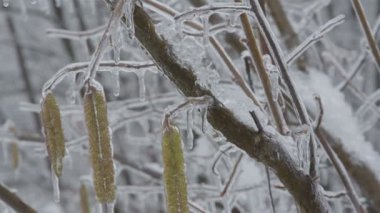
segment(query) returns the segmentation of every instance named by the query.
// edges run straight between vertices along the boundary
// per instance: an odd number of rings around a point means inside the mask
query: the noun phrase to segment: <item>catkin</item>
[[[93,86],[89,86],[86,91],[84,99],[84,111],[90,146],[90,152],[93,171],[93,178],[96,195],[99,202],[104,203],[114,202],[115,197],[115,188],[116,190],[114,175],[114,167],[109,129],[108,125],[107,110],[106,103],[103,91]]]
[[[90,207],[88,198],[88,194],[86,185],[83,183],[82,182],[80,189],[80,197],[81,209],[82,213],[90,213]]]
[[[12,166],[15,171],[18,168],[19,164],[19,148],[17,143],[16,142],[12,142],[11,145],[12,161]]]
[[[61,176],[63,165],[63,160],[65,152],[64,136],[61,121],[60,111],[57,103],[54,97],[50,91],[44,98],[41,104],[41,117],[45,139],[46,144],[49,157],[54,171],[57,177]]]
[[[164,167],[164,179],[167,210],[170,213],[185,213],[189,212],[187,202],[187,185],[184,162],[182,147],[181,137],[178,128],[170,125],[164,128],[162,146],[162,151]]]

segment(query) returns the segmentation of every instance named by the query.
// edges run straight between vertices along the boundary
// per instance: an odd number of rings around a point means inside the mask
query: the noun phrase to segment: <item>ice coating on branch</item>
[[[157,32],[162,35],[165,40],[167,40],[172,50],[175,54],[179,62],[183,64],[183,66],[192,69],[197,79],[195,83],[206,89],[211,90],[218,100],[220,100],[228,109],[232,111],[239,120],[248,126],[254,126],[253,120],[248,111],[254,110],[264,126],[268,123],[267,116],[263,114],[247,95],[242,90],[238,85],[232,84],[219,84],[220,77],[216,69],[212,66],[210,66],[210,59],[208,58],[204,48],[194,39],[190,37],[186,37],[182,40],[178,39],[178,34],[173,23],[169,21],[164,21],[157,26]]]
[[[263,58],[264,63],[266,70],[268,73],[271,84],[272,90],[273,101],[277,102],[278,97],[280,92],[279,80],[280,76],[279,70],[278,70],[277,66],[273,65],[271,57],[268,55],[264,55]]]
[[[294,72],[294,78],[299,90],[301,96],[307,106],[317,115],[316,103],[314,99],[314,94],[317,93],[321,98],[324,109],[324,114],[322,124],[323,126],[342,142],[341,144],[346,152],[350,154],[351,158],[359,164],[363,162],[371,168],[377,175],[380,180],[380,168],[376,162],[380,162],[380,157],[376,152],[371,143],[367,142],[364,137],[363,132],[360,127],[358,121],[355,117],[350,106],[346,102],[342,93],[332,85],[331,81],[328,76],[316,70],[311,70],[307,75],[300,72]]]
[[[186,67],[192,67],[197,77],[196,83],[203,87],[208,88],[213,85],[217,84],[219,80],[219,75],[216,70],[209,66],[209,59],[205,57],[207,55],[203,46],[191,37],[186,37],[182,40],[179,36],[174,23],[170,21],[164,21],[158,25],[157,28],[158,33],[163,35],[164,38],[169,41],[170,45],[172,45],[172,49],[177,56],[179,61]]]

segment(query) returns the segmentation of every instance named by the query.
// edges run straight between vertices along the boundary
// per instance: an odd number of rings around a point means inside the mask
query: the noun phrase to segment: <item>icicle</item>
[[[118,65],[120,61],[120,55],[122,44],[122,39],[120,29],[120,23],[117,23],[114,30],[112,37],[113,45],[112,43],[113,49],[113,54],[114,60],[116,65]],[[112,72],[112,73],[114,84],[114,93],[113,91],[114,96],[119,96],[120,92],[120,85],[119,72],[117,69],[117,67],[116,66]]]
[[[99,213],[113,213],[114,211],[114,203],[99,203]]]
[[[136,0],[129,0],[125,5],[126,24],[126,27],[127,33],[130,39],[132,39],[134,38],[135,30],[134,25],[133,16]]]
[[[113,72],[112,70],[112,75],[114,84],[113,93],[114,96],[119,96],[120,94],[120,82],[119,71],[115,70]]]
[[[207,41],[209,41],[210,31],[209,19],[209,15],[207,13],[203,18],[202,16],[203,32],[203,43],[205,47],[208,46],[209,42]]]
[[[96,15],[96,2],[98,1],[89,0],[88,2],[91,12],[92,15]]]
[[[179,19],[175,21],[175,30],[177,31],[179,39],[182,40],[184,37],[183,28],[182,30],[183,26],[183,21],[180,19]]]
[[[56,7],[60,7],[61,5],[61,0],[55,0],[55,5]],[[94,2],[92,1],[90,0],[90,2]]]
[[[54,169],[52,167],[51,171],[51,175],[53,187],[54,198],[53,196],[54,202],[59,203],[60,201],[60,195],[59,182],[59,178],[55,173]]]
[[[27,14],[27,6],[25,0],[19,0],[20,4],[20,6],[21,14],[24,20],[26,21],[28,17]]]
[[[44,13],[48,15],[50,13],[49,8],[49,2],[48,4],[47,0],[39,0],[39,3],[41,6],[42,11],[46,12]]]
[[[136,72],[138,78],[139,86],[139,93],[140,101],[145,101],[146,88],[144,78],[145,74],[145,70],[138,70],[140,71]]]
[[[193,150],[194,148],[194,142],[193,125],[193,108],[190,108],[187,112],[187,136],[188,148],[189,150]]]
[[[207,116],[207,108],[203,108],[202,110],[201,108],[201,115],[202,121],[201,128],[203,133],[205,133],[206,126]]]
[[[3,0],[3,7],[8,7],[10,3],[10,0]]]
[[[70,85],[68,90],[66,94],[66,98],[69,103],[71,104],[75,104],[76,100],[76,95],[77,97],[76,90],[76,74],[74,73],[72,74],[70,74],[68,78],[69,78]]]
[[[7,151],[8,147],[6,142],[5,144],[5,141],[2,141],[2,147],[3,157],[3,161],[6,165],[8,161],[8,149]]]

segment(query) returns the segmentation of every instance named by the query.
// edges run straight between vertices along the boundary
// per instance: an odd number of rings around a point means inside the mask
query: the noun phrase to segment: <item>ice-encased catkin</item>
[[[84,101],[84,108],[85,120],[87,128],[90,148],[90,153],[93,172],[93,179],[97,200],[102,203],[109,203],[115,201],[115,190],[116,190],[114,174],[114,165],[108,121],[106,103],[103,91],[93,86],[89,86],[85,94]]]
[[[80,195],[81,211],[83,213],[90,213],[90,208],[88,194],[86,185],[83,183],[82,182],[80,189]]]
[[[52,93],[48,92],[46,96],[43,99],[41,105],[41,117],[45,139],[46,144],[49,157],[54,171],[57,177],[61,176],[63,165],[63,159],[65,154],[65,150],[64,135],[62,126],[61,121],[61,117],[59,107]]]
[[[164,168],[164,180],[167,210],[167,212],[172,213],[185,213],[189,212],[187,202],[187,183],[184,163],[184,159],[182,147],[181,137],[178,128],[170,125],[164,128],[163,135],[162,148],[162,152]]]

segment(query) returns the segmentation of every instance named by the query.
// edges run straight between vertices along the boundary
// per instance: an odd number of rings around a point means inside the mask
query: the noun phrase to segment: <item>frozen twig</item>
[[[245,154],[241,153],[240,154],[237,160],[234,165],[233,169],[221,193],[220,194],[221,198],[222,197],[226,194],[230,187],[233,182],[233,181],[236,177],[236,174],[241,161],[244,155]]]
[[[291,78],[288,72],[287,65],[282,57],[283,55],[280,46],[273,33],[261,7],[260,6],[258,0],[250,0],[251,8],[254,13],[256,18],[258,22],[259,27],[264,37],[273,56],[276,61],[285,83],[288,88],[291,97],[295,106],[298,115],[301,122],[301,124],[305,124],[311,127],[309,116],[306,110],[305,106],[297,92],[294,82]],[[315,138],[311,134],[310,141],[310,150],[316,150],[315,145],[316,145]],[[316,165],[316,159],[312,157],[311,160],[311,165]],[[312,168],[311,170],[313,174],[311,175],[315,176],[317,175],[316,171]],[[316,177],[312,177],[313,179]]]
[[[228,68],[238,84],[247,96],[263,111],[264,111],[260,103],[255,95],[249,87],[242,76],[241,75],[238,69],[234,64],[232,60],[228,55],[219,42],[216,37],[210,35],[209,39],[214,48]],[[167,14],[167,18],[175,19],[173,18],[180,13],[178,13],[178,12],[164,4],[158,2],[154,0],[145,0],[144,2],[148,4],[150,8],[156,11]],[[203,30],[202,26],[199,23],[191,21],[189,21],[185,23],[191,27],[197,30]]]
[[[359,21],[367,39],[367,40],[373,56],[377,65],[378,70],[380,71],[380,51],[375,38],[365,14],[364,9],[362,5],[360,0],[352,0],[352,3],[355,10],[358,16]]]
[[[306,40],[299,45],[286,57],[286,61],[289,66],[293,61],[294,61],[302,54],[311,46],[320,40],[326,34],[344,22],[345,17],[344,15],[340,15],[332,19],[322,26],[316,31],[305,39]]]
[[[193,10],[187,11],[185,12],[174,16],[174,20],[183,20],[193,16],[199,16],[199,15],[211,12],[230,11],[249,11],[250,8],[247,6],[243,4],[229,4],[221,3],[223,4],[208,5],[192,9]]]
[[[173,108],[168,110],[165,114],[165,119],[169,118],[176,115],[177,114],[181,111],[185,110],[189,107],[194,106],[200,106],[207,107],[211,104],[213,103],[212,97],[208,96],[204,96],[200,97],[187,97],[185,101],[182,103],[178,105]]]
[[[67,65],[59,70],[56,74],[45,83],[42,90],[45,94],[48,90],[52,90],[67,74],[72,73],[86,72],[87,71],[89,67],[91,62],[77,62],[79,63],[74,63]],[[97,70],[100,71],[113,71],[116,67],[119,71],[124,72],[132,72],[139,69],[146,68],[154,67],[156,65],[152,62],[143,62],[121,61],[117,63],[117,64],[113,61],[104,61],[99,63],[98,67],[102,69]]]
[[[89,67],[87,73],[86,72],[85,82],[89,82],[89,80],[94,78],[98,69],[100,62],[100,61],[105,50],[107,45],[109,35],[112,27],[113,27],[119,22],[121,17],[123,14],[123,7],[126,1],[127,0],[119,0],[116,5],[112,12],[111,16],[104,30],[103,34],[101,38],[90,61]]]
[[[48,29],[46,30],[46,34],[50,37],[56,38],[67,39],[78,40],[87,39],[100,34],[106,29],[106,25],[102,25],[93,29],[82,31],[73,31],[61,29]]]
[[[346,189],[348,197],[349,197],[354,207],[358,213],[363,213],[365,212],[363,207],[361,204],[349,177],[345,168],[342,163],[337,156],[334,150],[332,149],[325,136],[322,132],[319,124],[317,127],[315,130],[316,134],[318,137],[322,146],[326,152],[329,158],[333,164]],[[322,120],[323,112],[323,107],[322,102],[320,98],[316,98],[317,103],[320,110],[320,118],[318,118],[319,122],[318,123],[320,124]]]
[[[208,107],[207,119],[213,127],[223,133],[227,140],[233,143],[238,147],[246,152],[251,157],[257,159],[272,168],[280,179],[285,185],[296,201],[305,211],[314,212],[328,212],[329,208],[326,201],[323,197],[319,185],[311,180],[309,176],[297,168],[297,164],[285,148],[283,144],[285,139],[271,127],[266,127],[264,133],[257,133],[252,126],[241,121],[235,114],[235,108],[225,106],[214,93],[215,91],[202,87],[195,82],[197,78],[196,73],[191,66],[186,67],[178,61],[177,55],[173,52],[169,45],[156,31],[151,19],[142,8],[136,5],[134,16],[136,33],[136,37],[150,54],[153,59],[165,74],[182,92],[186,96],[191,97],[207,95],[214,97],[214,104]],[[277,158],[272,156],[279,156]]]
[[[276,213],[274,201],[273,196],[271,183],[270,176],[269,168],[266,166],[265,165],[265,169],[267,180],[268,188],[271,204],[272,209],[272,213]]]
[[[255,38],[247,13],[240,14],[240,19],[242,23],[248,42],[248,48],[255,63],[257,68],[258,73],[266,95],[269,106],[277,128],[282,134],[290,133],[288,128],[282,112],[277,101],[274,97],[275,97],[273,85],[271,85],[271,81],[267,70],[264,64],[263,57],[260,50]]]

